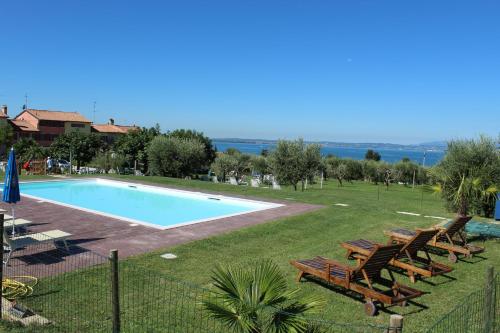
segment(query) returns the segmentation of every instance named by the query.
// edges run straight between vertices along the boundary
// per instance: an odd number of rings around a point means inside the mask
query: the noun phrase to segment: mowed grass
[[[437,277],[418,282],[413,286],[427,293],[405,307],[392,307],[375,317],[365,317],[362,299],[348,296],[341,291],[310,281],[299,283],[295,281],[297,270],[288,263],[294,259],[308,258],[318,255],[334,258],[355,265],[345,259],[345,252],[339,245],[342,241],[363,238],[383,242],[387,241],[382,231],[396,227],[414,228],[432,226],[440,221],[422,215],[453,217],[443,209],[443,201],[426,188],[412,188],[394,184],[387,190],[383,187],[362,182],[348,183],[340,188],[335,181],[326,181],[322,190],[317,183],[303,192],[296,192],[289,188],[278,191],[263,188],[257,189],[249,187],[156,177],[138,177],[114,176],[120,179],[130,179],[179,187],[255,197],[279,199],[323,205],[322,209],[302,215],[286,218],[166,249],[127,259],[127,266],[134,267],[134,274],[166,276],[210,288],[210,274],[217,263],[250,266],[261,260],[269,259],[278,264],[289,281],[290,287],[299,288],[302,294],[314,295],[326,301],[325,309],[318,314],[321,318],[341,323],[354,323],[387,324],[391,313],[402,314],[405,318],[405,332],[422,332],[464,300],[466,296],[481,287],[484,282],[486,267],[491,266],[500,267],[500,243],[496,240],[476,240],[478,244],[486,247],[486,252],[474,258],[462,260],[452,266],[456,269],[445,277]],[[82,313],[90,314],[95,303],[90,294],[86,296],[84,287],[78,296],[84,300],[88,297],[88,303],[79,299],[78,306]],[[158,255],[171,251],[179,257],[174,260],[164,260]],[[406,276],[396,273],[396,278],[400,283],[411,284]],[[423,216],[398,215],[397,211],[416,212]],[[447,263],[447,257],[434,255],[435,260]],[[128,314],[127,319],[140,321],[144,313],[138,314],[136,319]],[[55,303],[53,311],[68,311]],[[335,206],[335,203],[349,204],[347,207]],[[43,296],[35,300],[38,304],[43,303]],[[85,274],[91,279],[94,272],[90,271]]]

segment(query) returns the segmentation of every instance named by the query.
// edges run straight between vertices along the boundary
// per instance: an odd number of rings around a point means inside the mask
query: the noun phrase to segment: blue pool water
[[[97,179],[93,180],[59,181],[24,183],[20,184],[21,194],[44,200],[123,219],[132,222],[144,223],[164,229],[189,223],[201,222],[212,219],[271,208],[279,206],[275,204],[193,192],[183,191]]]

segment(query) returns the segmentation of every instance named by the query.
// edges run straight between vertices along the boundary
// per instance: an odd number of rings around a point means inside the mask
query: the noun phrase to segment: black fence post
[[[493,333],[493,323],[495,320],[494,303],[495,299],[495,295],[494,295],[496,291],[494,277],[494,268],[491,266],[487,268],[485,291],[485,328],[484,333]]]
[[[0,293],[2,289],[3,291],[3,266],[4,260],[3,253],[4,255],[3,244],[0,253],[1,264],[0,267]],[[0,214],[0,233],[3,238],[4,230],[4,214]],[[0,294],[0,316],[0,320],[2,320],[2,310],[3,312],[2,305],[2,295]]]
[[[115,249],[110,251],[109,259],[110,261],[111,269],[112,305],[112,333],[119,333],[121,329],[120,316],[119,290],[119,281],[118,258],[118,250]]]

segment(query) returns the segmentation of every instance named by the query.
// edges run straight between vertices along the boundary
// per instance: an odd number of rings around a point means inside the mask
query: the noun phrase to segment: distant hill
[[[446,148],[447,146],[447,142],[445,141],[431,141],[433,142],[428,142],[420,143],[419,146],[428,146],[441,147]]]

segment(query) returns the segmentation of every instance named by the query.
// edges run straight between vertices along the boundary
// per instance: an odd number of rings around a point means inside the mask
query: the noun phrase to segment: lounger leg
[[[304,273],[303,271],[299,271],[297,277],[296,281],[299,282],[300,282],[304,274]]]
[[[63,240],[65,248],[66,248],[67,252],[70,252],[67,242],[67,240]]]
[[[416,283],[416,278],[414,273],[410,271],[407,272],[411,282],[414,283]]]
[[[12,252],[13,252],[11,248],[9,251],[9,255],[8,253],[7,258],[5,262],[4,263],[5,266],[8,266],[8,263],[10,259]]]

